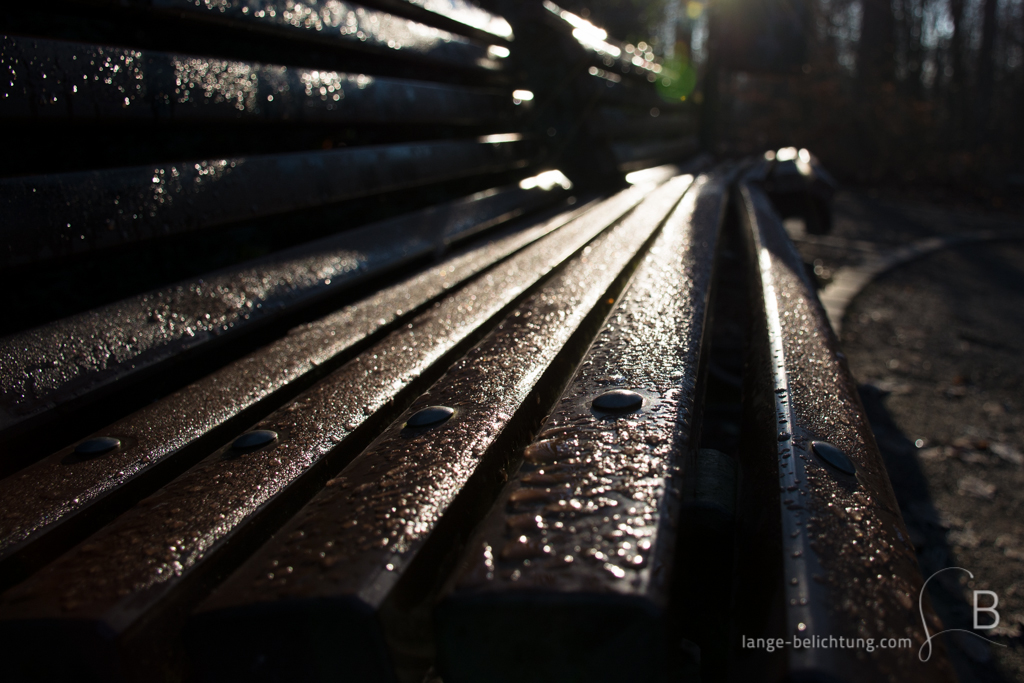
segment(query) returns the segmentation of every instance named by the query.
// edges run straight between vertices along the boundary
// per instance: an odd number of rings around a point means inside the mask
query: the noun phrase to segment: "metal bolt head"
[[[827,442],[821,441],[813,441],[811,445],[814,454],[831,466],[847,474],[855,474],[855,467],[853,463],[845,453],[835,446]]]
[[[621,389],[616,389],[604,393],[598,396],[593,400],[592,405],[594,409],[605,412],[625,413],[635,411],[642,407],[643,403],[643,396],[637,392]]]
[[[243,450],[249,450],[259,448],[268,444],[276,440],[279,436],[276,432],[269,430],[254,430],[238,437],[232,444],[232,449]]]
[[[443,423],[452,417],[455,413],[454,409],[446,406],[429,406],[418,411],[411,416],[406,424],[407,427],[418,428],[432,427]]]
[[[97,437],[85,441],[79,444],[75,448],[75,453],[86,456],[95,456],[103,454],[118,448],[121,444],[120,440],[114,437]]]

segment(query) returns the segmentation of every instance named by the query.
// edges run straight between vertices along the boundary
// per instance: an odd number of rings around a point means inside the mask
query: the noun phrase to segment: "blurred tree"
[[[697,99],[702,101],[702,132],[710,148],[734,154],[763,152],[764,146],[798,144],[812,149],[840,176],[861,182],[928,183],[967,189],[986,199],[1000,187],[1020,193],[1024,170],[1024,126],[1019,125],[1024,107],[1024,0],[678,0],[680,18],[691,9],[708,8],[700,23],[675,30],[676,40],[694,30],[693,39],[702,43],[704,59],[696,63]],[[667,0],[553,0],[568,9],[587,18],[624,42],[664,43]],[[775,69],[762,47],[782,44],[778,57],[800,53],[800,59],[784,59],[798,68]],[[789,39],[778,40],[787,17],[801,17]],[[731,24],[719,20],[730,12],[740,20]]]
[[[924,5],[926,0],[898,0],[899,14],[898,26],[899,30],[899,57],[897,61],[898,76],[902,77],[905,92],[912,98],[917,99],[923,95],[922,71],[924,58],[924,47],[922,43],[922,32],[924,16]]]
[[[964,117],[963,112],[963,99],[967,89],[967,76],[964,57],[964,0],[950,0],[949,10],[953,28],[948,47],[950,65],[952,72],[949,79],[948,97],[947,104],[952,138],[960,140]]]
[[[759,0],[755,3],[748,0],[714,0],[708,4],[709,18],[720,63],[724,68],[752,72],[800,72],[806,63],[808,41],[813,32],[809,0]]]
[[[987,142],[991,140],[990,130],[992,121],[991,110],[993,102],[993,87],[997,66],[995,59],[995,48],[997,25],[997,0],[984,0],[982,28],[982,37],[977,66],[978,71],[976,104],[978,113],[974,128],[977,142]]]
[[[953,25],[953,29],[948,50],[951,54],[952,73],[951,77],[952,91],[957,92],[962,91],[966,80],[963,55],[963,45],[964,23],[963,19],[964,7],[964,0],[950,0],[949,8],[950,16]]]
[[[857,71],[862,87],[868,90],[873,90],[879,86],[893,82],[895,78],[895,21],[891,0],[862,0],[862,21],[857,54]]]

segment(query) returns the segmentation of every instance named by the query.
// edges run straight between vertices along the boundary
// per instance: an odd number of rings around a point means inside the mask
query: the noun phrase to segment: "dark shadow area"
[[[922,574],[925,579],[945,568],[956,566],[947,538],[947,531],[930,495],[928,481],[919,464],[915,443],[899,429],[885,405],[886,392],[871,384],[860,384],[858,391],[887,470],[896,498],[916,551]],[[987,651],[990,646],[969,634],[951,633],[938,636],[962,683],[1009,683],[1009,679],[994,666]],[[951,571],[941,573],[928,583],[928,598],[947,629],[972,627],[972,607],[967,598],[969,591],[960,583],[961,572]]]
[[[701,409],[700,445],[695,476],[696,492],[685,513],[686,547],[699,550],[686,556],[683,582],[688,611],[684,618],[684,636],[700,648],[701,680],[707,682],[727,681],[731,667],[731,624],[734,612],[729,603],[734,587],[736,493],[739,474],[738,457],[743,405],[742,385],[749,333],[748,267],[734,203],[730,202],[726,211],[716,260],[708,320],[710,328],[705,387]]]

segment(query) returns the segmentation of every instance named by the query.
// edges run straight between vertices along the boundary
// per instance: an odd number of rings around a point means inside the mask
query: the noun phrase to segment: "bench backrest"
[[[0,194],[4,215],[0,264],[5,289],[20,292],[9,300],[3,325],[4,391],[0,404],[5,473],[56,447],[53,426],[60,423],[60,439],[77,438],[91,421],[79,418],[83,408],[101,421],[118,401],[116,394],[143,379],[163,391],[177,383],[184,351],[191,366],[216,346],[230,345],[280,318],[293,325],[314,302],[334,301],[357,283],[426,257],[490,225],[549,202],[564,188],[519,188],[518,181],[539,172],[547,154],[524,126],[525,114],[512,99],[520,79],[505,63],[513,36],[507,21],[464,3],[417,3],[159,2],[63,2],[52,6],[20,9],[5,17],[2,51],[5,79],[0,116],[18,134],[6,150]]]

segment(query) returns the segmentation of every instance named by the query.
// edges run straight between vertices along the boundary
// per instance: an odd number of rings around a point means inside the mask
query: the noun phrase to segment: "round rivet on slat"
[[[118,448],[121,444],[119,439],[112,437],[97,437],[85,441],[77,445],[74,452],[80,455],[94,456],[100,455]]]
[[[636,392],[629,390],[618,389],[606,392],[596,397],[592,403],[592,407],[597,410],[608,412],[619,412],[623,413],[638,410],[643,404],[643,396]]]
[[[278,438],[278,434],[270,430],[254,430],[238,437],[232,444],[232,448],[240,450],[246,450],[258,448],[266,445],[272,442]]]
[[[848,456],[835,446],[827,442],[821,441],[813,441],[811,445],[814,453],[821,459],[833,467],[847,474],[854,474],[856,470],[854,465]]]
[[[446,406],[429,406],[418,411],[411,416],[405,425],[408,427],[416,428],[431,427],[441,424],[446,421],[454,415],[454,409]]]

